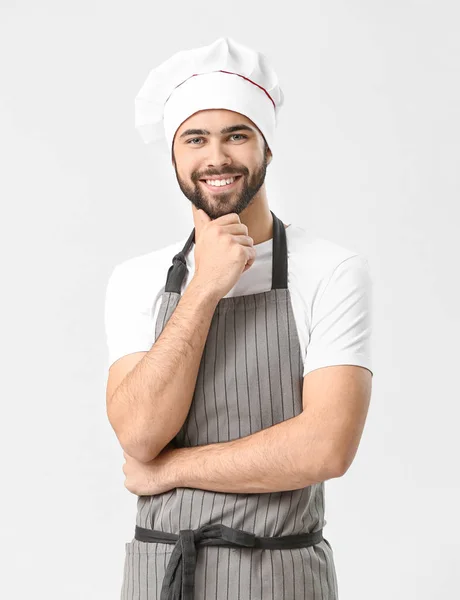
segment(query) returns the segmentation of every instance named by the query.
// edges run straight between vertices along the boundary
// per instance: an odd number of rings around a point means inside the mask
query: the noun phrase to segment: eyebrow
[[[227,134],[243,130],[247,131],[254,132],[254,129],[244,124],[239,124],[237,125],[231,126],[224,128],[219,132],[222,134]],[[209,131],[202,129],[188,129],[180,135],[180,139],[189,135],[210,135]]]

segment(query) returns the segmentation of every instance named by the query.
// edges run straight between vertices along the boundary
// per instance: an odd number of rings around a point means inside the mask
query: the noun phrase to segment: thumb
[[[194,206],[194,222],[196,234],[196,239],[201,236],[201,232],[206,225],[212,221],[212,220],[209,216],[205,211],[201,209],[196,209]]]
[[[204,210],[200,209],[195,209],[195,219],[199,224],[203,225],[213,220],[209,217],[209,216]]]
[[[197,209],[193,204],[193,215],[195,230],[195,241],[197,242],[201,234],[202,229],[206,226],[206,224],[212,221],[212,220],[205,211],[201,209]]]

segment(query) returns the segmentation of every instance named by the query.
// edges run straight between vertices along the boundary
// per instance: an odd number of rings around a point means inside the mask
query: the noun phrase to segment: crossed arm
[[[177,487],[189,487],[229,493],[260,493],[299,489],[325,480],[343,475],[352,463],[361,438],[370,402],[372,375],[367,368],[351,365],[339,365],[316,369],[305,376],[303,386],[303,412],[297,416],[243,438],[226,442],[188,448],[167,448],[152,461],[129,466],[133,469],[137,468],[136,487],[135,491],[125,484],[134,493],[140,493],[139,483],[142,479],[142,494],[155,494]]]
[[[295,417],[287,420],[243,438],[226,442],[173,450],[171,466],[175,487],[191,487],[222,492],[245,493],[261,493],[299,489],[336,476],[336,468],[331,457],[327,455],[327,444],[320,448],[319,441],[307,433],[305,414],[303,413]]]

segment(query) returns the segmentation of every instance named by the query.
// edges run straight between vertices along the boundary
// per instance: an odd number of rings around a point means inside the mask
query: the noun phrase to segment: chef
[[[123,261],[113,269],[107,288],[105,318],[110,365],[107,386],[107,415],[124,451],[126,487],[138,497],[134,538],[126,543],[121,599],[180,600],[209,599],[337,600],[338,588],[333,551],[323,534],[325,519],[324,481],[344,474],[354,458],[363,429],[371,394],[370,319],[371,280],[366,259],[357,253],[283,221],[269,208],[265,183],[266,170],[275,155],[275,127],[284,98],[275,73],[263,55],[226,37],[206,46],[178,53],[150,72],[136,99],[136,125],[146,143],[162,143],[170,156],[179,187],[191,204],[194,228],[186,238],[155,251]],[[305,202],[301,184],[305,173],[296,171],[286,175],[297,180],[298,200]]]

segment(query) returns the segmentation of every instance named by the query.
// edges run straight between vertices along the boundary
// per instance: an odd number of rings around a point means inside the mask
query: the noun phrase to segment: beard
[[[226,193],[221,192],[212,199],[212,192],[208,193],[198,181],[204,177],[194,171],[191,176],[192,183],[191,185],[182,180],[178,174],[175,159],[174,166],[177,180],[180,188],[183,193],[197,209],[202,209],[212,219],[216,219],[223,215],[233,213],[240,214],[251,202],[263,184],[265,179],[267,166],[267,151],[265,151],[263,160],[261,165],[249,177],[249,171],[245,166],[238,169],[234,167],[224,169],[225,173],[231,176],[232,174],[241,175],[241,191],[233,190]],[[215,170],[213,172],[209,172],[205,175],[216,176],[222,174]]]

